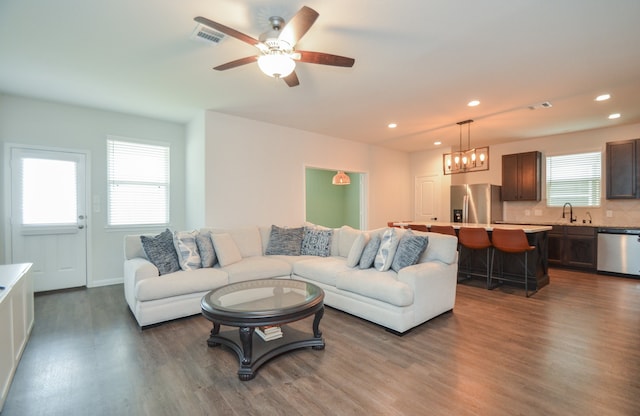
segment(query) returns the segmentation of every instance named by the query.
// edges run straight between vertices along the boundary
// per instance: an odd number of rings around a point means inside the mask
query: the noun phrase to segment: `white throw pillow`
[[[395,228],[389,228],[384,233],[382,237],[380,246],[374,262],[375,269],[379,271],[388,271],[392,264],[394,255],[398,245],[399,239]]]
[[[196,241],[196,236],[198,235],[198,231],[193,231],[189,232],[185,231],[175,231],[173,237],[174,244],[178,257],[180,268],[185,271],[198,269],[202,267],[202,263]]]
[[[362,232],[351,227],[345,225],[339,229],[339,255],[346,258],[348,256],[352,246],[355,241]]]
[[[347,266],[352,268],[356,267],[359,263],[361,257],[365,247],[369,241],[370,238],[368,233],[364,232],[357,237],[352,246],[350,250],[349,254],[347,258]]]
[[[236,244],[231,235],[227,233],[223,233],[221,234],[211,234],[211,237],[217,258],[220,265],[222,267],[241,261],[242,257]]]

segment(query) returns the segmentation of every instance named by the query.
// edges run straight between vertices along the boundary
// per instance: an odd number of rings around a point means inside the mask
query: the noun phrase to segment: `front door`
[[[11,259],[12,263],[33,262],[34,291],[44,291],[83,286],[87,284],[87,269],[85,191],[86,154],[79,153],[14,147],[11,151]]]

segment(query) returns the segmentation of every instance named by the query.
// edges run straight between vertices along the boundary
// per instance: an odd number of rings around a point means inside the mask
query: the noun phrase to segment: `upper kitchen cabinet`
[[[521,153],[502,156],[502,201],[539,201],[541,198],[541,153],[537,151]]]
[[[631,199],[640,198],[640,193],[638,189],[640,182],[638,176],[640,172],[638,165],[640,162],[640,139],[611,142],[606,144],[606,181],[607,185],[606,194],[607,199]]]

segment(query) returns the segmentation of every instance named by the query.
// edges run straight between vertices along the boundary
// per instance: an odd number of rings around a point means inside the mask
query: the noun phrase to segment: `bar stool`
[[[504,260],[505,254],[524,254],[524,277],[525,293],[526,297],[536,293],[537,289],[530,294],[528,287],[528,253],[536,249],[536,247],[530,245],[523,229],[500,229],[498,228],[493,230],[492,237],[492,241],[494,248],[494,252],[492,253],[491,266],[493,271],[495,249],[501,252],[501,264],[500,277],[493,277],[491,272],[488,282],[488,288],[493,290],[492,284],[492,280],[507,281],[518,283],[523,283],[522,279],[504,277]]]
[[[437,233],[450,235],[455,236],[457,236],[455,230],[452,226],[436,225],[431,225],[429,229],[429,231]]]
[[[410,224],[409,223],[408,228],[415,231],[422,231],[427,232],[427,226],[422,224]]]
[[[477,227],[461,227],[458,233],[458,240],[460,247],[469,250],[466,275],[466,280],[471,278],[471,276],[480,276],[486,278],[486,287],[489,288],[491,269],[489,259],[489,255],[491,251],[492,245],[487,232],[484,228]],[[486,250],[486,274],[480,274],[471,272],[472,258],[472,253],[479,250]]]

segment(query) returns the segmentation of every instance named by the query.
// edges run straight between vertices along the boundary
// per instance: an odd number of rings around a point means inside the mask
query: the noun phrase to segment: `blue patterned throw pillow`
[[[181,269],[186,271],[198,269],[202,267],[202,262],[196,241],[198,231],[176,231],[174,234],[174,244],[178,257]]]
[[[401,238],[392,263],[391,268],[398,273],[400,269],[417,263],[420,257],[426,249],[428,244],[428,237],[415,235],[413,233],[407,232]]]
[[[165,231],[158,235],[153,237],[145,236],[141,236],[141,242],[145,253],[150,262],[154,264],[158,269],[160,275],[171,273],[180,270],[180,267],[177,254],[173,240],[173,234],[168,228]]]
[[[384,233],[381,239],[381,244],[374,261],[374,268],[379,271],[388,271],[391,267],[392,262],[398,245],[399,240],[395,228],[389,228]]]
[[[331,244],[333,232],[333,229],[323,230],[319,230],[305,227],[303,240],[302,242],[301,255],[311,255],[323,257],[328,257],[331,252]]]

